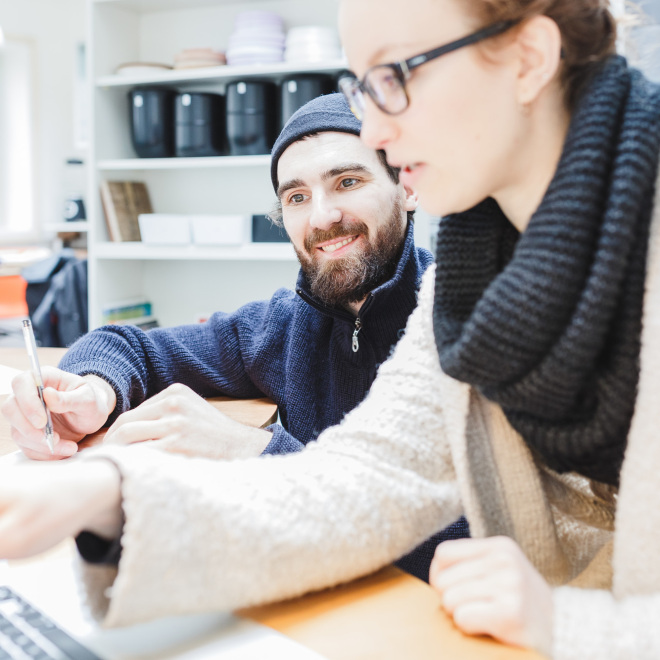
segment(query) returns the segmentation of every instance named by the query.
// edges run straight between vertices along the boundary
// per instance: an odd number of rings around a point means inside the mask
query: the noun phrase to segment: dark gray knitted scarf
[[[660,90],[627,66],[623,57],[612,57],[595,72],[574,112],[559,166],[542,202],[523,234],[519,235],[491,198],[468,211],[442,219],[438,235],[434,324],[435,338],[442,368],[448,375],[477,387],[487,398],[500,404],[511,424],[550,467],[560,472],[575,471],[596,480],[617,486],[636,397],[646,254],[660,147]]]

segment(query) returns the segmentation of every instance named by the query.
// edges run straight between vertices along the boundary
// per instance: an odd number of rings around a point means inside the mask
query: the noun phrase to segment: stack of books
[[[159,326],[157,319],[152,315],[152,306],[151,302],[143,298],[138,298],[109,304],[102,308],[102,320],[103,324],[133,325],[145,330],[151,329]]]

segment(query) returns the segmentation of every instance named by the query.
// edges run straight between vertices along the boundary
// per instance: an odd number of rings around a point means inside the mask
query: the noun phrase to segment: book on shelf
[[[128,241],[141,241],[138,218],[140,214],[153,212],[147,187],[144,182],[130,181],[101,181],[101,198],[110,240],[119,242]]]
[[[130,318],[110,322],[110,324],[119,325],[129,325],[136,326],[142,330],[146,330],[159,327],[158,320],[153,316],[144,316],[140,317]]]
[[[159,326],[157,319],[152,313],[152,304],[147,298],[137,297],[126,300],[108,303],[101,309],[102,320],[102,324],[134,325],[144,330]]]
[[[107,305],[102,308],[102,319],[103,323],[110,323],[123,320],[142,317],[147,317],[152,315],[152,305],[150,301],[142,298],[137,298],[122,302],[112,303]]]

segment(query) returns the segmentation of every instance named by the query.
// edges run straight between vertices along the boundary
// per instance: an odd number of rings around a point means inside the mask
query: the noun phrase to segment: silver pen
[[[47,422],[44,430],[45,438],[51,454],[54,454],[54,440],[52,420],[50,413],[44,399],[43,393],[44,385],[37,354],[37,348],[33,329],[30,319],[24,319],[22,330],[26,347],[30,360],[32,373],[36,384],[40,400],[43,405],[47,418]]]

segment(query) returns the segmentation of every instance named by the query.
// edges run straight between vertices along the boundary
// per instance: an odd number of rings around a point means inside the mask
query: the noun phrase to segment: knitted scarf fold
[[[615,55],[599,68],[575,109],[559,165],[544,198],[524,233],[520,236],[491,198],[466,212],[443,218],[438,234],[434,324],[435,338],[442,368],[448,375],[477,387],[487,398],[500,404],[511,424],[550,467],[560,472],[575,471],[598,481],[617,485],[636,397],[647,246],[660,147],[660,90]]]

